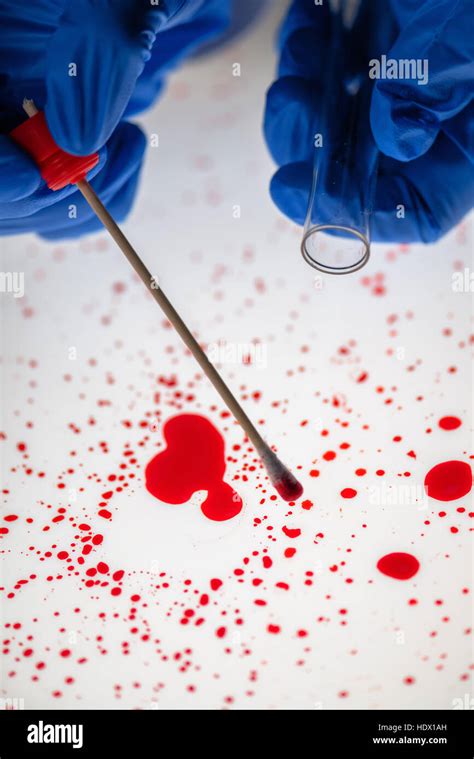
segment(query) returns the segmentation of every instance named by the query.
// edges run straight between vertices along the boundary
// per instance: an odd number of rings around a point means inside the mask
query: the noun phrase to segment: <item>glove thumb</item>
[[[426,153],[435,141],[443,124],[464,109],[471,99],[474,79],[474,37],[469,30],[472,14],[469,0],[425,0],[417,12],[410,14],[410,21],[402,30],[397,40],[385,59],[385,72],[380,66],[380,74],[374,88],[371,107],[371,126],[376,141],[382,153],[402,161],[410,161]],[[391,71],[397,78],[388,78]]]

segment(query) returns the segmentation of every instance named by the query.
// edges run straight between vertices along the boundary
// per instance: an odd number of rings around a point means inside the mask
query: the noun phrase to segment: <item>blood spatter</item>
[[[340,493],[342,497],[346,499],[350,499],[354,498],[357,494],[356,490],[352,488],[344,488]]]
[[[395,552],[383,556],[377,563],[377,568],[384,574],[395,579],[402,580],[407,580],[416,575],[420,567],[419,561],[411,554],[400,552]]]
[[[201,507],[203,514],[212,521],[224,521],[239,515],[243,505],[240,497],[223,479],[226,467],[224,441],[221,435],[208,419],[198,415],[184,414],[172,418],[164,425],[163,434],[168,447],[152,459],[145,470],[146,486],[151,494],[163,502],[171,504],[182,504],[187,502],[196,491],[206,490],[208,494]]]
[[[458,429],[462,424],[461,420],[457,417],[453,416],[445,416],[440,419],[438,423],[440,428],[447,431]]]
[[[294,529],[283,526],[282,529],[283,533],[289,538],[293,539],[299,537],[301,534],[301,530],[297,528]]]
[[[450,501],[458,499],[469,493],[472,487],[472,471],[470,465],[461,461],[454,460],[440,463],[434,466],[427,474],[424,481],[425,488],[427,495],[437,500],[444,501]]]

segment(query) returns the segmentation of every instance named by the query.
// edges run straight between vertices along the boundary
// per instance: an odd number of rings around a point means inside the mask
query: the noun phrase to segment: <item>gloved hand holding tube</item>
[[[345,68],[344,84],[350,83],[363,62],[367,73],[371,57],[365,25],[356,23],[352,31],[340,35],[340,57],[334,51],[334,26],[328,2],[319,5],[303,0],[294,0],[282,27],[279,40],[280,56],[278,79],[269,90],[264,125],[268,145],[279,168],[271,183],[271,195],[277,206],[296,223],[305,225],[313,182],[314,138],[324,124],[327,128],[328,154],[346,127],[357,137],[359,166],[349,170],[345,175],[344,196],[360,204],[361,187],[354,181],[364,170],[372,137],[379,151],[378,172],[370,221],[371,240],[383,242],[434,242],[456,225],[471,208],[474,196],[474,107],[472,102],[474,75],[474,43],[469,30],[471,11],[469,0],[453,3],[449,0],[391,0],[365,3],[366,10],[374,9],[378,27],[372,41],[379,44],[375,56],[401,61],[427,62],[427,77],[383,78],[374,79],[372,92],[358,112],[364,125],[347,123],[347,104],[336,97],[327,97],[327,79],[333,75],[332,65]],[[316,198],[323,223],[332,216],[334,196],[328,192]],[[394,24],[394,40],[384,51],[383,38],[390,23]],[[363,139],[364,129],[367,133],[367,143]]]
[[[345,0],[326,0],[320,5],[310,0],[293,0],[280,34],[279,77],[268,93],[264,127],[268,145],[280,168],[271,182],[271,194],[278,207],[295,222],[308,225],[308,207],[312,186],[317,194],[315,209],[323,219],[351,214],[351,197],[365,211],[372,241],[434,242],[457,224],[471,207],[474,195],[474,107],[473,103],[474,45],[470,32],[470,0],[355,0],[346,4],[375,9],[376,29],[370,40],[375,55],[384,55],[382,41],[390,25],[395,31],[385,53],[387,59],[428,63],[427,78],[376,78],[357,105],[362,120],[351,127],[358,154],[339,153],[339,162],[352,170],[322,179],[324,164],[314,173],[315,137],[325,123],[326,145],[336,151],[349,113],[355,113],[348,100],[339,99],[337,87],[328,98],[328,80],[335,82],[340,71],[344,87],[368,63],[367,31],[362,23],[338,36],[328,18],[331,9],[346,5]],[[146,145],[141,129],[126,120],[150,105],[160,92],[168,72],[201,46],[220,38],[227,28],[237,0],[51,0],[37,0],[27,8],[14,0],[0,0],[0,235],[36,232],[50,239],[71,238],[99,230],[98,221],[79,197],[76,219],[68,218],[70,187],[53,194],[45,186],[34,164],[7,136],[22,119],[22,98],[31,97],[44,112],[55,141],[66,151],[83,156],[99,149],[100,161],[89,177],[115,217],[122,221],[131,208]],[[255,0],[239,0],[239,8],[255,16]],[[368,171],[374,144],[378,152],[378,172]],[[334,215],[326,204],[335,200],[338,190],[339,211]],[[359,182],[362,173],[368,180],[376,174],[376,184]],[[373,213],[366,207],[365,196],[373,199]]]

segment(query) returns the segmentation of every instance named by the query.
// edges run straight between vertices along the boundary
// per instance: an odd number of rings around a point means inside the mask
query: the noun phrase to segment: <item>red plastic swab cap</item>
[[[99,160],[98,152],[88,156],[75,156],[64,151],[56,144],[50,132],[43,112],[38,112],[17,127],[10,133],[10,137],[28,153],[38,165],[41,175],[51,190],[59,190],[70,184],[74,184],[83,179],[90,170],[96,166]]]

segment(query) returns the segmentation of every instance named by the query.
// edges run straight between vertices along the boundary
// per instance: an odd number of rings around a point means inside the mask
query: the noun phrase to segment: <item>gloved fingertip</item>
[[[309,78],[314,78],[318,75],[320,66],[319,56],[314,55],[315,41],[314,28],[298,29],[289,37],[285,46],[282,50],[278,68],[279,76],[297,76]]]
[[[438,121],[419,106],[383,91],[376,85],[372,99],[370,118],[372,131],[376,142],[382,153],[397,160],[405,162],[413,160],[425,154],[431,147],[438,136],[440,127]]]
[[[49,129],[54,140],[62,150],[76,156],[83,156],[95,153],[102,147],[105,141],[103,137],[101,129],[95,129],[94,124],[100,125],[100,120],[88,121],[86,129],[81,127],[82,120],[76,116],[76,111],[72,112],[63,105],[48,101],[44,110]]]
[[[126,220],[133,208],[136,196],[139,178],[139,172],[137,172],[124,186],[121,190],[120,194],[114,198],[110,204],[110,209],[115,219],[119,222],[123,222]]]
[[[312,177],[312,167],[310,163],[297,163],[284,166],[277,171],[270,182],[270,193],[273,200],[277,207],[287,216],[297,224],[302,225],[304,224],[308,206]]]
[[[97,192],[101,195],[113,197],[133,175],[139,175],[147,142],[146,137],[139,127],[127,122],[121,122],[107,144],[107,160],[102,171],[98,172],[92,183]]]
[[[317,98],[316,87],[311,83],[296,77],[285,77],[277,80],[269,89],[267,95],[263,127],[266,140],[272,156],[277,164],[282,165],[294,162],[304,161],[310,158],[314,150],[313,140]]]

